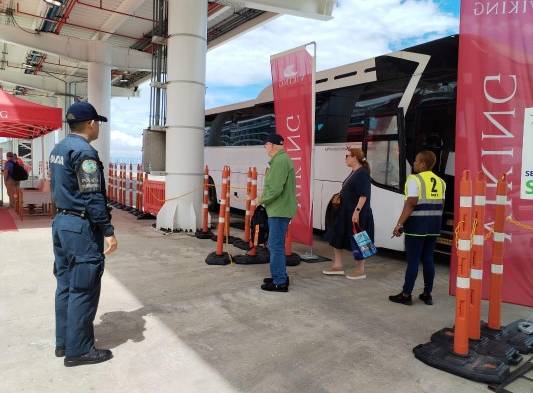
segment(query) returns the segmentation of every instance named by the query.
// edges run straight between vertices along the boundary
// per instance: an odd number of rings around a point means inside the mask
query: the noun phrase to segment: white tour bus
[[[313,227],[318,230],[326,230],[326,214],[331,197],[340,190],[342,182],[349,173],[344,160],[346,146],[361,146],[366,153],[371,170],[372,184],[371,202],[375,224],[375,246],[404,251],[403,239],[391,238],[391,232],[402,209],[404,201],[403,188],[417,152],[426,149],[434,151],[439,159],[434,171],[445,179],[448,185],[442,232],[436,249],[443,254],[449,254],[452,235],[455,120],[458,43],[458,36],[451,36],[393,53],[319,72],[316,76],[316,110],[314,164]],[[246,193],[245,188],[248,167],[257,166],[259,174],[259,188],[268,160],[262,144],[267,134],[275,132],[274,108],[271,85],[262,91],[256,99],[206,111],[205,148],[205,159],[218,191],[223,165],[230,165],[232,172],[231,183],[239,186],[232,190],[231,208],[244,209]]]

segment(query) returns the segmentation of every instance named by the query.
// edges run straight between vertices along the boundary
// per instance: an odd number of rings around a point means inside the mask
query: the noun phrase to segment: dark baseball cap
[[[95,108],[89,103],[84,101],[79,101],[81,102],[76,102],[70,106],[67,112],[66,119],[68,123],[75,123],[92,120],[95,120],[103,122],[108,122],[107,118],[98,114]]]
[[[265,144],[267,143],[271,143],[277,145],[283,145],[284,143],[284,139],[281,135],[277,134],[271,134],[267,136],[265,140]]]

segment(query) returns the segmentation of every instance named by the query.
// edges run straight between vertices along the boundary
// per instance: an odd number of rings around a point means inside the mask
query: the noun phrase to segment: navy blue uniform
[[[52,225],[53,245],[55,258],[54,273],[57,280],[57,287],[55,300],[56,318],[56,347],[65,347],[65,353],[67,357],[79,356],[89,352],[94,346],[93,324],[99,301],[101,277],[104,271],[104,236],[113,236],[113,228],[107,204],[103,166],[95,149],[80,135],[70,134],[53,148],[50,158],[52,198],[58,210]]]

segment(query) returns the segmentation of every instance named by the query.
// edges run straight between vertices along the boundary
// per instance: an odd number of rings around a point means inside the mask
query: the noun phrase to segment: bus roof
[[[325,91],[342,87],[372,82],[376,80],[375,61],[376,57],[316,72],[316,92]],[[262,90],[255,99],[240,102],[228,105],[212,108],[205,111],[206,116],[214,114],[246,108],[259,104],[268,103],[273,101],[272,85],[269,85]],[[446,40],[457,39],[458,35],[454,35],[431,41],[399,51],[386,54],[382,56],[392,56],[401,57],[401,52],[416,52],[418,48],[435,44]]]

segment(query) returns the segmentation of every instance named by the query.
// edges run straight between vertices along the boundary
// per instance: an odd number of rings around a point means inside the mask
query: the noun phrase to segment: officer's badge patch
[[[82,168],[85,173],[91,174],[97,171],[97,165],[96,161],[92,160],[85,160],[82,164]]]
[[[80,166],[77,172],[78,184],[81,193],[102,192],[102,180],[100,171],[98,169],[98,164],[96,160],[92,159],[85,159]]]

